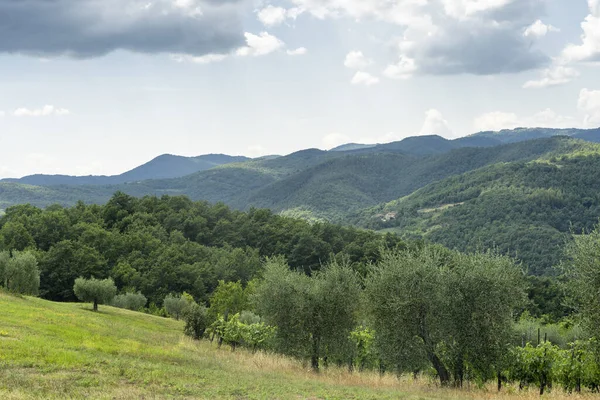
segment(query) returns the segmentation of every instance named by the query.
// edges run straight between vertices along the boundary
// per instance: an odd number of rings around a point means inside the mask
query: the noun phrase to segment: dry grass
[[[537,390],[519,392],[511,387],[499,394],[492,385],[483,389],[474,387],[457,390],[439,388],[435,380],[423,378],[416,381],[408,377],[399,379],[391,375],[380,376],[376,373],[349,373],[346,369],[330,368],[317,375],[295,360],[273,354],[255,353],[239,350],[232,352],[225,346],[220,349],[207,341],[195,342],[183,336],[180,322],[103,306],[100,313],[92,313],[87,305],[56,303],[30,298],[16,298],[0,293],[0,399],[14,400],[31,399],[125,399],[201,398],[262,399],[409,399],[414,400],[449,399],[538,399]],[[549,399],[598,398],[592,395],[574,396],[555,391],[543,397]]]

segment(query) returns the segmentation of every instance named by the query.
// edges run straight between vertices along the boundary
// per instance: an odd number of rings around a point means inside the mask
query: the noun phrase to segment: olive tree
[[[600,225],[588,234],[575,236],[573,241],[567,246],[566,253],[567,259],[562,263],[562,268],[569,280],[569,289],[573,305],[583,318],[586,327],[590,335],[597,339],[600,338]]]
[[[39,291],[40,281],[40,274],[36,257],[30,252],[20,252],[14,251],[12,258],[8,252],[0,252],[0,281],[6,289],[12,292],[28,295],[37,295]]]
[[[275,347],[281,352],[304,359],[309,359],[313,370],[318,371],[320,360],[330,357],[340,361],[344,356],[343,352],[351,346],[349,336],[355,325],[355,316],[359,301],[359,287],[356,275],[349,267],[333,263],[310,277],[301,272],[292,271],[282,258],[274,258],[267,261],[263,276],[263,281],[257,286],[254,298],[257,312],[270,325],[276,327]]]
[[[110,304],[116,294],[117,289],[112,278],[101,280],[96,279],[92,277],[91,279],[77,278],[74,285],[73,290],[75,294],[80,301],[93,303],[93,311],[98,311],[98,304]]]
[[[164,300],[163,305],[169,317],[176,318],[174,319],[179,320],[185,313],[188,307],[193,303],[194,303],[194,299],[188,294],[184,292],[183,294],[178,296],[171,294],[167,295]]]
[[[483,379],[492,377],[509,348],[511,341],[513,313],[525,298],[523,271],[512,260],[491,253],[466,255],[450,251],[441,247],[428,245],[419,250],[394,252],[384,252],[381,262],[374,268],[366,283],[366,303],[376,334],[376,342],[385,361],[400,372],[418,370],[430,365],[435,369],[442,385],[448,385],[453,377],[455,386],[462,386],[466,365]]]
[[[144,295],[139,292],[137,293],[129,292],[115,296],[111,303],[115,307],[138,311],[146,306],[147,299]]]

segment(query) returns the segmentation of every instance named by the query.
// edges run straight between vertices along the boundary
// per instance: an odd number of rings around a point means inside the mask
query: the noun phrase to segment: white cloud
[[[283,24],[288,18],[294,20],[305,11],[303,9],[296,7],[287,9],[270,5],[258,11],[257,16],[260,22],[267,27],[271,27]]]
[[[4,117],[5,116],[5,112],[0,110],[0,118]]]
[[[590,11],[590,13],[581,24],[583,32],[581,36],[581,45],[570,44],[563,50],[562,55],[563,62],[591,61],[593,62],[600,61],[600,0],[588,0]]]
[[[324,148],[328,150],[347,143],[351,142],[351,138],[346,135],[340,133],[334,132],[336,133],[331,133],[323,137],[322,141]]]
[[[578,107],[581,111],[585,112],[584,122],[584,126],[588,128],[595,128],[600,127],[600,90],[591,90],[583,88],[580,93],[578,103]]]
[[[367,67],[372,64],[373,64],[373,60],[366,58],[361,51],[351,51],[345,56],[344,66],[351,69],[363,69]]]
[[[181,54],[177,54],[170,57],[177,62],[182,62],[186,61],[199,64],[206,64],[223,61],[230,55],[226,54],[208,54],[201,56],[195,57],[197,56],[190,56]]]
[[[245,35],[247,46],[240,48],[236,51],[236,55],[241,56],[259,56],[268,54],[281,49],[285,45],[283,41],[272,35],[266,32],[262,32],[258,35],[246,32]]]
[[[442,0],[446,13],[454,18],[463,19],[479,13],[488,12],[505,6],[514,0]]]
[[[17,117],[34,117],[57,116],[65,116],[70,115],[70,110],[63,108],[58,108],[51,105],[47,105],[43,107],[38,109],[19,108],[14,111],[13,115]]]
[[[263,24],[268,27],[279,25],[285,21],[287,17],[287,9],[270,5],[265,8],[259,11],[257,15],[259,20]]]
[[[383,72],[385,76],[391,79],[401,79],[403,80],[411,78],[418,69],[415,60],[405,56],[401,56],[399,61],[395,64],[388,65]]]
[[[526,28],[523,34],[526,37],[542,37],[546,35],[551,32],[559,32],[561,30],[549,24],[544,24],[541,20],[537,19],[533,24]]]
[[[475,119],[473,125],[475,131],[498,131],[504,129],[514,129],[520,127],[560,128],[566,128],[578,126],[577,122],[574,117],[562,116],[550,109],[546,109],[530,116],[521,117],[515,113],[501,112],[497,111],[484,114]]]
[[[287,54],[291,56],[305,55],[306,54],[308,50],[304,47],[299,47],[299,48],[292,50],[287,50]]]
[[[361,85],[370,86],[379,83],[380,79],[366,72],[361,71],[357,71],[350,82],[354,85]]]
[[[449,125],[448,121],[444,119],[444,118],[441,112],[435,109],[429,109],[426,113],[425,121],[418,135],[439,135],[444,137],[448,137],[453,136],[453,132]]]
[[[541,79],[527,81],[523,86],[523,88],[543,88],[565,84],[571,82],[572,80],[580,75],[578,71],[570,67],[559,65],[557,65],[550,68],[543,70],[541,74]]]

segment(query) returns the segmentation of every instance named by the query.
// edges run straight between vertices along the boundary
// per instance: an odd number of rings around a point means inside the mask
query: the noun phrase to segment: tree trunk
[[[435,353],[428,351],[428,356],[440,379],[441,386],[448,386],[450,380],[450,376],[448,371],[439,358]]]
[[[313,334],[312,345],[311,366],[313,370],[313,371],[318,372],[319,370],[319,357],[320,341],[318,336]]]
[[[499,393],[502,389],[502,375],[500,371],[498,371],[497,374],[497,389]]]
[[[98,304],[97,300],[94,300],[93,305],[93,311],[97,312],[98,310]]]

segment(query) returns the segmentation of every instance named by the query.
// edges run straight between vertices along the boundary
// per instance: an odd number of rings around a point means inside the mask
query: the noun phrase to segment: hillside
[[[56,175],[44,175],[40,174],[28,176],[18,179],[5,179],[0,182],[9,182],[40,186],[71,185],[115,185],[130,182],[134,182],[152,179],[167,179],[180,177],[209,169],[221,165],[250,160],[249,158],[240,156],[231,156],[219,154],[212,154],[193,157],[185,157],[166,154],[157,157],[146,163],[122,174],[113,176],[78,176]]]
[[[551,273],[551,267],[557,264],[561,255],[561,249],[570,236],[571,229],[577,233],[591,229],[600,216],[600,145],[562,138],[549,139],[562,144],[556,150],[531,161],[518,161],[494,164],[465,174],[453,176],[431,184],[407,196],[378,207],[359,213],[356,217],[359,224],[380,230],[398,232],[408,237],[423,237],[450,247],[465,250],[495,247],[522,260],[533,274]],[[392,213],[396,216],[385,222],[381,215]]]
[[[363,399],[477,399],[483,392],[442,390],[433,388],[426,382],[399,381],[393,376],[380,377],[374,373],[349,374],[344,370],[333,368],[318,375],[310,372],[299,363],[284,357],[238,350],[234,354],[226,347],[219,349],[208,341],[195,342],[182,336],[183,323],[174,320],[103,306],[98,313],[91,312],[89,305],[70,303],[55,303],[30,297],[18,298],[0,292],[0,398],[7,399],[29,399],[33,398],[56,399],[72,398],[111,399],[168,398],[239,399],[294,398]],[[512,398],[507,393],[497,398]],[[497,396],[485,395],[491,399]]]

